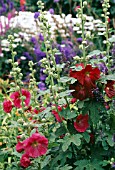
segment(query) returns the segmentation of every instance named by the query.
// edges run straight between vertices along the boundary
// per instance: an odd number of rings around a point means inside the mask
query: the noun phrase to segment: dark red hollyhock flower
[[[89,136],[90,134],[90,140],[91,144],[94,144],[95,140],[95,138],[94,134],[90,133]]]
[[[74,126],[77,131],[80,132],[85,132],[86,130],[89,126],[88,119],[88,117],[89,119],[88,114],[84,115],[80,114],[79,116],[78,114],[78,118],[77,116],[75,123],[74,121]]]
[[[73,90],[75,91],[71,92],[72,96],[77,99],[81,100],[81,101],[87,98],[93,97],[92,96],[92,91],[87,89],[78,82],[73,83],[75,84],[71,84],[69,88],[71,89],[69,90]]]
[[[10,100],[6,100],[6,98],[3,103],[3,108],[4,112],[9,113],[11,112],[13,105],[12,107],[12,102]]]
[[[35,133],[33,134],[32,135],[32,136],[28,138],[26,142],[24,148],[26,154],[27,152],[27,155],[33,158],[35,158],[43,155],[46,154],[48,146],[48,139],[40,134],[39,133]]]
[[[86,66],[84,69],[82,65],[83,65],[82,62],[81,65],[83,69],[79,71],[70,71],[70,77],[76,78],[79,82],[80,84],[86,87],[86,88],[91,90],[91,89],[96,87],[95,82],[97,80],[100,78],[100,70],[98,68],[94,68],[90,65],[86,65]]]
[[[21,105],[20,92],[18,91],[14,92],[10,95],[11,100],[12,98],[13,100],[14,106],[18,108],[19,108],[23,107]],[[25,96],[26,99],[24,100],[25,106],[29,106],[30,100],[30,98],[31,96],[29,91],[24,89],[21,89],[22,96]]]
[[[26,153],[24,153],[21,158],[20,161],[20,165],[25,168],[28,168],[26,167],[30,166],[31,163],[29,157]]]
[[[78,74],[80,74],[80,71],[75,71],[71,69],[70,70],[70,77],[72,77],[76,79],[78,78]],[[84,64],[82,63],[74,65],[77,67],[82,67],[80,68],[84,69]]]
[[[109,98],[111,98],[115,96],[115,81],[109,80],[108,80],[104,90],[105,90],[106,94]]]

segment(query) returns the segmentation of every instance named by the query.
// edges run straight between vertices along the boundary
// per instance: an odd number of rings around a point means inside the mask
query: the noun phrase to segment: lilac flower
[[[30,52],[24,52],[23,55],[24,56],[29,60],[33,60],[33,57],[28,53]]]
[[[39,12],[35,12],[34,14],[34,18],[37,19],[40,15],[40,13]]]
[[[42,73],[40,73],[40,80],[43,81],[46,79],[46,75]]]
[[[39,89],[42,90],[46,90],[45,83],[44,83],[41,81],[38,85]]]
[[[57,3],[61,0],[54,0],[54,3]]]
[[[36,56],[36,60],[39,61],[42,59],[46,56],[45,52],[42,52],[39,47],[35,49],[34,52]]]
[[[35,45],[36,45],[37,41],[38,40],[34,37],[31,37],[30,41]]]
[[[42,34],[40,32],[39,37],[40,42],[41,41],[44,41],[44,38]]]
[[[54,14],[54,9],[52,8],[50,8],[49,11],[50,14]]]
[[[108,72],[108,70],[105,64],[106,63],[99,63],[101,64],[96,64],[96,65],[99,69],[99,70],[105,74],[109,73]]]
[[[115,162],[110,166],[113,168],[115,168]]]
[[[77,38],[77,42],[80,43],[82,42],[82,38],[80,37],[81,38]]]

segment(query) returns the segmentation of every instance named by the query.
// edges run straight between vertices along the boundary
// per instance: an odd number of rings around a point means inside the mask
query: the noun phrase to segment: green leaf
[[[114,43],[115,41],[115,36],[112,37],[108,39],[110,41],[108,42]]]
[[[112,148],[114,146],[113,135],[111,134],[109,134],[107,138],[108,145],[109,144]]]
[[[84,138],[87,143],[91,142],[90,141],[90,137],[89,133],[85,132],[84,131],[83,136]]]
[[[79,139],[83,137],[83,136],[79,134],[75,134],[77,135],[72,135],[71,139],[71,143],[72,141],[76,146],[80,146],[81,144],[81,139]]]
[[[105,84],[107,80],[114,80],[115,82],[115,74],[109,74],[111,75],[102,76],[100,79],[100,81],[104,82]]]
[[[41,168],[43,168],[47,165],[48,165],[51,158],[51,155],[47,155],[44,160],[44,161],[41,162]]]
[[[72,111],[68,108],[65,108],[67,109],[63,109],[60,113],[59,111],[59,115],[65,118],[66,119],[72,119],[76,117],[77,116],[76,111]]]
[[[71,67],[70,68],[74,71],[81,71],[83,69],[82,66],[77,66],[79,67],[73,66]]]
[[[80,160],[76,162],[75,163],[76,167],[77,166],[74,170],[85,170],[83,169],[88,170],[105,170],[101,167],[100,162],[99,160],[93,160],[92,162],[89,160],[87,160],[83,159],[85,160]]]
[[[63,97],[68,96],[70,93],[74,91],[75,90],[67,90],[58,94],[60,95],[58,96]]]
[[[65,152],[67,150],[71,143],[71,139],[70,136],[65,136],[63,141],[62,150]]]
[[[87,55],[90,57],[91,57],[95,55],[97,56],[101,54],[102,52],[99,50],[95,50],[91,52]]]
[[[67,164],[64,166],[59,168],[59,170],[68,170],[72,169],[72,166],[70,166]]]

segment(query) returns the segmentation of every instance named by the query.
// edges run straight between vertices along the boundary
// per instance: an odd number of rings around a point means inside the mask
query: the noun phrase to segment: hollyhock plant
[[[89,118],[88,114],[84,115],[80,114],[81,115],[78,115],[75,122],[74,123],[74,128],[79,132],[85,132],[89,126],[88,120]]]
[[[28,106],[29,105],[31,96],[29,91],[25,89],[21,89],[21,94],[20,93],[19,91],[13,92],[10,96],[11,99],[13,99],[14,106],[18,108],[21,108],[22,107],[21,103],[21,99],[20,98],[22,94],[23,97],[24,95],[26,99],[24,100],[25,106]]]
[[[10,113],[13,107],[12,102],[10,100],[6,100],[6,98],[3,103],[3,108],[4,112],[9,113]]]
[[[106,95],[110,98],[113,98],[115,95],[115,81],[109,80],[108,80],[106,85],[105,88]]]
[[[24,153],[21,158],[20,161],[20,165],[25,168],[28,168],[26,167],[30,166],[31,162],[28,155],[25,153]]]

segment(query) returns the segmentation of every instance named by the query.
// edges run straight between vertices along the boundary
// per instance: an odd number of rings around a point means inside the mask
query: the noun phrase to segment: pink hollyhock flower
[[[26,167],[30,166],[31,163],[28,155],[26,154],[27,153],[23,154],[20,160],[20,165],[25,168],[28,168]]]
[[[58,123],[59,122],[63,122],[61,121],[65,119],[63,117],[62,119],[56,110],[52,110],[52,113],[55,117]],[[58,106],[58,111],[61,112],[62,111],[62,107],[60,106]]]
[[[106,94],[109,98],[111,98],[115,96],[115,81],[109,80],[108,80],[104,90],[105,90]]]
[[[41,156],[45,154],[46,154],[48,145],[48,140],[47,138],[43,136],[38,133],[34,133],[33,135],[32,133],[32,136],[28,138],[25,144],[24,149],[26,154],[31,157],[34,158]]]
[[[84,115],[80,114],[81,115],[78,115],[75,122],[74,121],[74,126],[77,131],[80,132],[85,132],[88,127],[89,127],[88,118],[88,114]]]
[[[16,151],[20,153],[20,152],[24,151],[24,141],[22,142],[19,141],[16,145]]]
[[[19,108],[23,107],[21,105],[21,101],[20,96],[21,96],[19,91],[15,91],[17,92],[13,92],[10,96],[11,99],[13,99],[14,106],[18,108]],[[29,91],[24,89],[21,89],[22,96],[25,96],[27,98],[24,100],[25,106],[28,106],[30,102],[30,98],[31,96]]]
[[[11,112],[13,105],[12,107],[12,102],[10,100],[6,100],[6,98],[3,103],[3,108],[4,112],[9,113]]]

